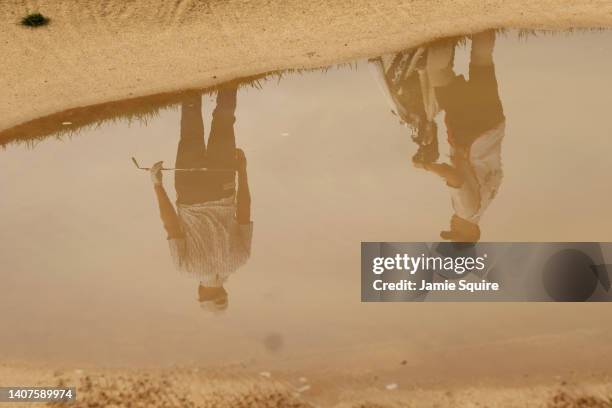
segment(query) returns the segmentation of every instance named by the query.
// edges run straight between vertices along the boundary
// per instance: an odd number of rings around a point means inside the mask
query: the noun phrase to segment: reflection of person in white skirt
[[[236,106],[236,88],[219,89],[217,96],[217,105],[214,111],[208,145],[204,141],[201,95],[186,97],[181,108],[181,133],[176,162],[177,168],[208,168],[217,171],[179,171],[175,173],[175,186],[177,194],[176,212],[165,191],[162,182],[161,162],[156,163],[150,171],[160,209],[160,213],[167,235],[171,254],[177,269],[199,279],[199,301],[203,307],[215,311],[225,310],[228,305],[228,295],[224,285],[229,276],[248,261],[251,249],[252,225],[250,217],[250,196],[246,168],[246,159],[242,150],[236,148],[233,125],[235,120],[234,113]]]

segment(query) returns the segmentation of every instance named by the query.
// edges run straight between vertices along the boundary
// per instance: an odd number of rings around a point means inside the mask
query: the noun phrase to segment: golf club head
[[[136,157],[131,157],[131,159],[135,166],[139,169],[141,169],[141,168],[138,163],[136,159],[134,158]]]

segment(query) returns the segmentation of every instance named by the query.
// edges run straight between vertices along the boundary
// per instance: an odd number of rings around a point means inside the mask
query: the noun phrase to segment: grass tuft
[[[38,13],[33,13],[29,14],[21,19],[21,25],[34,28],[47,25],[50,21],[50,19],[37,12]]]

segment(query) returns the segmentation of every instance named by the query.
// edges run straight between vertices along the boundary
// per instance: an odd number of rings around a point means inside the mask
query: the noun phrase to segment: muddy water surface
[[[71,129],[86,116],[55,117],[46,140],[8,143],[0,154],[1,281],[0,286],[0,357],[6,361],[45,362],[62,365],[131,366],[251,363],[269,367],[395,367],[400,361],[432,377],[439,375],[439,359],[452,363],[446,375],[467,371],[489,377],[563,370],[604,370],[611,337],[607,305],[533,304],[360,304],[359,253],[360,241],[437,241],[455,213],[467,214],[479,228],[482,241],[611,241],[612,231],[610,174],[612,83],[612,33],[598,32],[534,36],[520,40],[513,31],[488,44],[482,39],[477,53],[471,40],[458,43],[453,60],[447,42],[422,48],[425,57],[415,58],[416,50],[320,71],[288,74],[259,81],[257,87],[243,84],[235,94],[227,87],[221,102],[215,92],[200,96],[177,94],[162,108],[153,100],[139,102],[139,112],[113,112],[98,125],[84,126],[56,140],[52,133]],[[221,307],[200,306],[199,278],[176,270],[150,174],[133,167],[132,155],[145,167],[164,159],[166,167],[174,167],[178,151],[184,163],[198,163],[186,156],[202,147],[197,140],[200,113],[210,152],[209,134],[214,127],[220,146],[231,145],[231,128],[246,157],[253,234],[241,232],[229,259],[219,259],[227,299]],[[453,205],[452,178],[444,171],[460,169],[461,146],[472,146],[495,129],[486,161],[498,178],[491,185],[492,199],[469,196],[461,209]],[[415,96],[414,72],[432,72],[427,80],[439,82],[448,92],[431,106]],[[178,191],[188,197],[199,181],[179,188],[171,172],[164,172],[163,184],[173,206]],[[206,249],[228,245],[208,229]],[[455,73],[465,77],[448,76],[449,54]],[[432,138],[431,128],[437,131],[437,152]]]

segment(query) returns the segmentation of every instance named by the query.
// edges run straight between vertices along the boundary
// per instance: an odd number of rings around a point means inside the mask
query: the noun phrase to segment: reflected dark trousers
[[[235,165],[235,151],[236,147],[234,130],[236,99],[236,89],[220,90],[217,95],[217,103],[213,115],[208,144],[205,143],[201,95],[186,98],[182,104],[181,111],[181,132],[177,151],[176,168],[197,168],[206,167],[210,169],[233,169]],[[175,171],[175,185],[177,196],[177,204],[194,204],[217,200],[231,196],[234,192],[235,171]]]

